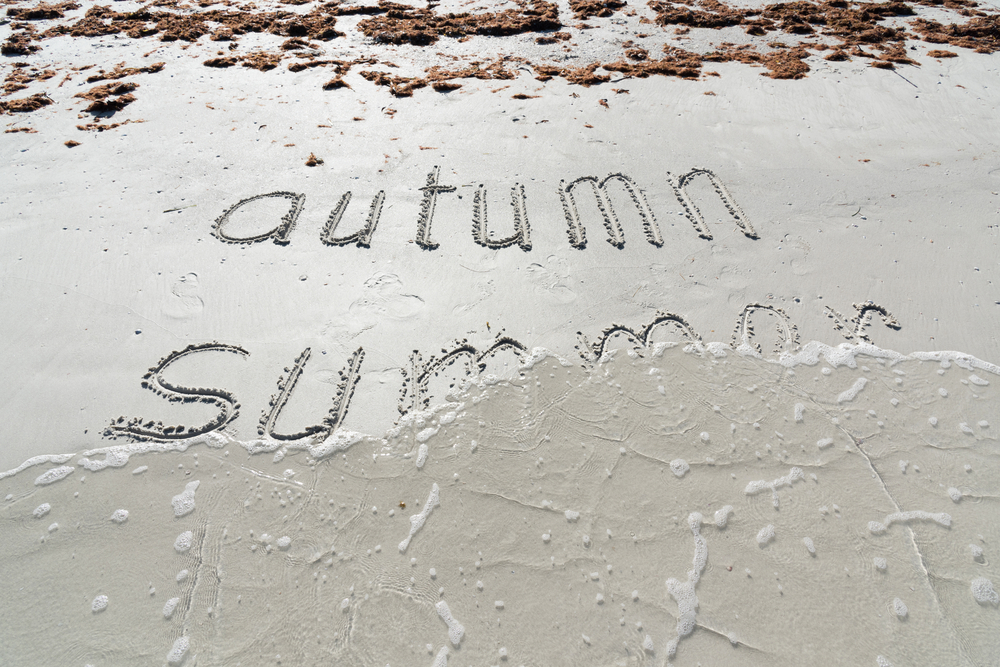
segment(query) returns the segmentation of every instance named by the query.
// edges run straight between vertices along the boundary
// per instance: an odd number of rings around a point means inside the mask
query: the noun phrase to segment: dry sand
[[[375,6],[329,4],[185,5],[9,3],[4,42],[0,187],[0,366],[8,380],[0,389],[0,582],[0,664],[25,665],[247,664],[470,665],[740,664],[987,665],[998,662],[997,532],[1000,327],[996,11],[989,3],[784,6],[704,2],[699,3]]]

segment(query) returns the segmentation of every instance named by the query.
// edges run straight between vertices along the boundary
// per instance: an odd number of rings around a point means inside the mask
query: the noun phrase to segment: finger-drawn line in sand
[[[438,248],[439,244],[431,240],[431,227],[438,194],[442,193],[453,192],[457,189],[453,186],[440,185],[438,181],[440,170],[440,166],[434,166],[432,171],[428,174],[426,185],[419,189],[424,193],[418,220],[416,242],[422,249],[433,250]]]
[[[504,350],[512,350],[522,361],[529,353],[524,345],[512,338],[500,335],[491,346],[481,353],[466,340],[456,341],[451,350],[443,349],[440,357],[433,356],[425,363],[418,350],[414,350],[410,358],[410,369],[403,369],[403,384],[400,394],[398,409],[402,416],[413,410],[426,409],[429,405],[428,385],[431,379],[463,357],[467,358],[468,364],[465,375],[470,378],[482,372],[486,367],[484,360],[491,357]]]
[[[648,348],[651,343],[651,334],[658,326],[672,326],[678,328],[685,339],[690,342],[701,342],[701,337],[682,316],[672,313],[662,311],[657,313],[652,321],[637,331],[623,325],[615,324],[603,331],[599,339],[591,345],[582,332],[577,332],[579,344],[575,346],[582,358],[589,363],[593,363],[601,359],[605,355],[607,342],[614,336],[623,335],[637,346]]]
[[[218,218],[213,222],[212,234],[225,243],[240,244],[250,244],[264,241],[271,237],[275,244],[284,245],[289,244],[289,236],[303,208],[305,200],[305,195],[286,191],[278,191],[242,199],[228,209]],[[224,232],[224,227],[234,212],[246,204],[264,198],[282,198],[291,200],[290,210],[281,219],[280,223],[270,230],[253,236],[239,238],[230,236]]]
[[[746,215],[732,197],[728,190],[715,173],[708,169],[702,168],[696,168],[674,180],[668,172],[668,181],[671,185],[679,202],[684,208],[685,214],[692,223],[701,238],[711,241],[713,237],[699,209],[687,192],[687,185],[700,175],[704,175],[710,182],[737,225],[748,238],[755,240],[759,237]]]
[[[486,192],[485,186],[480,184],[474,196],[473,215],[473,236],[477,244],[493,249],[502,249],[516,244],[526,252],[531,250],[530,227],[526,210],[524,186],[516,182],[511,191],[511,206],[513,213],[515,233],[510,236],[502,239],[492,240],[488,231]]]
[[[560,199],[567,222],[570,245],[579,249],[586,248],[586,231],[580,217],[573,191],[576,187],[585,182],[590,185],[609,237],[608,242],[613,246],[620,249],[624,248],[625,242],[623,231],[610,199],[607,188],[608,183],[613,180],[620,182],[630,196],[642,221],[644,232],[649,243],[657,247],[662,247],[663,241],[659,228],[642,192],[631,178],[619,172],[610,174],[602,180],[592,176],[580,177],[567,184],[565,180],[560,180],[559,191]]]
[[[824,310],[825,314],[834,321],[834,329],[840,331],[847,340],[856,339],[870,343],[871,339],[866,330],[870,326],[873,314],[878,314],[885,326],[894,330],[900,330],[901,326],[887,309],[869,300],[862,303],[856,303],[852,304],[857,312],[856,316],[852,318],[845,318],[842,314],[831,307],[826,306]]]
[[[745,306],[737,321],[732,340],[732,347],[737,350],[744,350],[761,356],[762,352],[760,344],[752,341],[755,335],[754,328],[750,317],[756,312],[772,313],[776,318],[778,342],[775,348],[776,353],[791,349],[796,349],[800,343],[797,328],[790,320],[783,310],[774,306],[753,303]]]
[[[237,418],[240,406],[234,394],[224,390],[207,388],[193,388],[171,383],[163,378],[162,373],[176,361],[188,355],[210,351],[230,352],[246,357],[250,353],[240,347],[216,342],[190,345],[180,351],[172,352],[157,363],[143,377],[141,386],[172,402],[201,402],[217,406],[220,412],[214,419],[199,427],[165,426],[159,421],[147,421],[137,417],[128,420],[123,416],[114,421],[103,433],[105,437],[113,438],[121,436],[137,440],[177,440],[190,438],[218,430]]]
[[[359,247],[368,248],[373,234],[378,224],[385,197],[385,192],[380,190],[377,195],[373,198],[364,227],[347,236],[335,237],[335,233],[351,200],[352,194],[349,190],[342,196],[337,205],[331,213],[321,233],[321,239],[324,244],[329,245],[342,246],[354,243]]]
[[[284,371],[287,375],[279,377],[277,394],[271,397],[268,410],[263,412],[258,425],[258,434],[278,440],[298,440],[319,434],[327,435],[333,432],[346,415],[353,394],[360,377],[359,372],[364,356],[363,348],[359,347],[348,360],[345,368],[339,371],[340,380],[338,384],[332,408],[321,424],[308,426],[301,431],[291,434],[283,434],[275,432],[275,424],[288,401],[311,355],[311,348],[306,348],[296,359],[292,369],[286,367]]]

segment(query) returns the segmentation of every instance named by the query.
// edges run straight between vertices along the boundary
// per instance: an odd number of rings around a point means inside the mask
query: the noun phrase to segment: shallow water
[[[53,464],[37,465],[0,480],[0,569],[0,663],[16,665],[309,665],[314,664],[393,665],[858,664],[996,665],[1000,608],[977,579],[998,585],[1000,466],[996,374],[959,363],[864,356],[785,365],[738,354],[728,347],[658,347],[611,352],[598,362],[546,358],[503,382],[480,377],[443,404],[448,382],[440,379],[436,408],[404,417],[385,437],[343,437],[338,447],[296,449],[296,443],[241,443],[221,434],[182,444],[183,452],[87,455],[88,466],[107,457],[114,465],[92,472],[75,456],[64,464],[74,470],[51,484],[35,483]]]

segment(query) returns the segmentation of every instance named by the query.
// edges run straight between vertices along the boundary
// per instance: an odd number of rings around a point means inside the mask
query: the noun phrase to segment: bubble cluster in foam
[[[908,609],[904,602],[898,597],[894,599],[892,604],[893,610],[897,617],[901,619],[905,619],[908,615]]]
[[[194,511],[195,507],[195,493],[200,484],[200,480],[195,480],[186,484],[184,491],[172,498],[171,502],[174,512],[175,517],[182,517]]]
[[[71,466],[57,466],[59,467],[52,468],[38,476],[34,481],[34,485],[39,486],[48,485],[63,479],[69,475],[72,474],[75,468]]]
[[[190,639],[186,636],[181,636],[175,640],[170,651],[168,653],[166,658],[168,665],[178,665],[182,663],[190,647]]]
[[[420,469],[425,465],[427,459],[428,453],[428,446],[425,444],[420,444],[419,446],[417,455],[415,463],[417,468]]]
[[[672,472],[676,477],[681,478],[690,470],[690,465],[683,459],[678,458],[671,461],[669,465]]]
[[[447,667],[448,661],[449,650],[447,646],[443,646],[438,652],[435,657],[431,667]]]
[[[754,495],[768,489],[772,491],[772,503],[776,510],[779,506],[779,498],[776,490],[784,486],[791,486],[796,481],[805,480],[803,469],[794,466],[787,475],[778,478],[770,482],[763,480],[753,481],[748,484],[744,491],[745,495]]]
[[[414,535],[423,527],[431,511],[440,504],[438,483],[434,483],[428,497],[427,501],[419,514],[413,515],[409,518],[411,524],[408,536],[399,544],[398,548],[401,553],[405,552],[409,545]]]
[[[51,505],[48,503],[42,503],[37,507],[33,510],[32,514],[36,519],[41,518],[48,514],[51,509]]]
[[[455,619],[452,614],[447,603],[443,599],[435,605],[438,614],[448,627],[448,633],[449,639],[455,647],[459,646],[464,635],[465,630],[464,626]]]
[[[978,545],[974,544],[970,544],[969,546],[972,559],[977,562],[981,562],[985,561],[983,549]]]
[[[727,505],[715,512],[714,517],[715,525],[719,528],[725,528],[728,522],[729,515],[735,511],[732,505]]]
[[[93,613],[98,613],[104,611],[108,606],[108,596],[104,595],[97,595],[92,602],[91,609]]]
[[[180,600],[180,597],[174,597],[166,601],[163,608],[162,612],[165,619],[169,620],[173,615]]]
[[[810,555],[815,556],[816,552],[813,540],[809,537],[803,537],[803,543]]]
[[[861,377],[854,382],[851,387],[839,394],[837,398],[837,403],[842,403],[854,400],[866,385],[868,381],[868,378]]]
[[[759,531],[756,537],[756,540],[760,546],[764,546],[770,542],[775,538],[776,534],[775,528],[773,524],[768,524]]]
[[[887,560],[883,557],[874,557],[873,562],[874,566],[880,571],[884,572],[887,568]]]
[[[193,535],[192,531],[185,531],[178,535],[174,543],[174,548],[177,553],[185,553],[190,550],[193,540]]]
[[[689,515],[688,524],[694,537],[695,549],[691,570],[687,572],[687,581],[683,582],[673,578],[668,579],[666,583],[668,593],[676,602],[678,606],[678,618],[676,628],[677,636],[669,641],[666,648],[667,658],[671,659],[675,656],[680,639],[690,634],[695,629],[696,615],[699,603],[695,589],[707,562],[708,554],[707,543],[700,533],[703,517],[700,513],[695,512]]]
[[[931,513],[920,510],[900,512],[887,515],[884,522],[871,521],[868,525],[869,531],[873,534],[882,534],[894,523],[907,523],[911,521],[932,521],[937,523],[942,526],[947,527],[951,527],[951,516],[946,513]]]
[[[128,510],[122,509],[117,509],[112,515],[110,520],[117,524],[121,524],[127,521],[129,514]]]
[[[982,605],[990,605],[997,606],[1000,602],[1000,594],[997,593],[991,580],[983,577],[972,580],[971,585],[971,590],[974,597],[977,602]]]

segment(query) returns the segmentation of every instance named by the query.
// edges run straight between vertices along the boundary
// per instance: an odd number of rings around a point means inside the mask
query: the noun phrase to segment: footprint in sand
[[[179,277],[171,287],[171,292],[162,311],[166,316],[177,319],[186,319],[194,317],[200,314],[204,308],[204,302],[199,293],[200,291],[199,279],[196,273],[191,272]]]
[[[374,327],[379,323],[387,319],[396,320],[406,320],[418,317],[425,307],[424,299],[416,295],[404,293],[403,283],[396,274],[377,273],[365,282],[363,295],[351,304],[347,316],[325,326],[322,333],[338,342],[345,342]]]
[[[576,299],[576,294],[569,286],[569,273],[566,261],[554,255],[549,255],[545,261],[545,265],[538,263],[532,263],[527,267],[529,280],[533,283],[536,293],[548,295],[560,303],[568,303]]]

